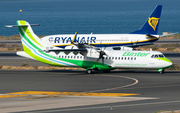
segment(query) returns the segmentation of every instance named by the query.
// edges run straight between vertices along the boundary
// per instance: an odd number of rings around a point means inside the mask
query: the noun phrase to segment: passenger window
[[[120,60],[120,56],[118,59]]]
[[[108,58],[111,59],[111,57]]]
[[[77,56],[77,59],[79,59],[79,56]]]
[[[63,56],[62,57],[63,59]]]
[[[136,57],[134,57],[134,60],[136,60]]]
[[[133,60],[133,57],[131,57],[131,60]]]
[[[123,60],[123,57],[120,59]]]
[[[117,57],[115,57],[115,60],[117,60]]]
[[[123,59],[126,60],[126,57]]]
[[[114,57],[111,58],[114,59]]]

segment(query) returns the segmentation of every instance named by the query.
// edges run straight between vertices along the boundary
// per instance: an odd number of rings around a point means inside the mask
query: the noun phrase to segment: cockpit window
[[[165,56],[163,54],[159,54],[160,59],[161,58]]]
[[[166,57],[162,54],[154,54],[150,57],[153,58],[161,58]]]
[[[151,58],[154,58],[154,55],[152,55]]]
[[[158,54],[157,56],[156,54],[154,58],[158,58]]]

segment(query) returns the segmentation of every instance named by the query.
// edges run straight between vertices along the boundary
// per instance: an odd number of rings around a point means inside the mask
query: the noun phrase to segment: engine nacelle
[[[95,58],[99,58],[99,54],[100,54],[97,50],[93,49],[87,49],[87,53],[86,56],[89,57]]]
[[[132,51],[133,49],[134,48],[124,46],[119,46],[121,47],[113,47],[113,50],[119,50]]]
[[[133,49],[134,48],[122,46],[121,49],[121,50],[132,51]]]

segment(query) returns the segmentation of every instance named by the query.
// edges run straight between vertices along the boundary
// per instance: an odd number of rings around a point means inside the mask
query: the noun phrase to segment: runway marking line
[[[10,98],[19,97],[30,96],[28,95],[12,95],[6,94],[4,95],[0,95],[0,98]]]
[[[37,96],[33,97],[21,98],[22,99],[40,99],[49,98],[62,97],[66,97],[64,96],[57,96],[51,95],[49,96]]]
[[[27,99],[31,99],[46,98],[51,98],[58,97],[73,96],[100,96],[115,97],[130,96],[136,95],[140,95],[141,94],[126,93],[96,93],[92,92],[94,93],[88,92],[59,92],[43,91],[25,91],[21,92],[16,92],[8,93],[6,94],[17,95],[39,95],[36,97],[31,97]],[[28,98],[23,98],[26,99]]]

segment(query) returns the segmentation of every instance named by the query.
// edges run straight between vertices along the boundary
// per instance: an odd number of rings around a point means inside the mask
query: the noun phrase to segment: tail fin
[[[157,5],[154,10],[148,18],[144,25],[143,24],[142,28],[138,30],[131,33],[129,34],[148,34],[157,35],[158,27],[160,20],[161,13],[162,7],[162,5]]]
[[[23,20],[19,20],[21,21],[17,21],[17,25],[10,25],[5,27],[18,27],[24,51],[21,51],[17,52],[17,56],[18,55],[33,59],[47,64],[58,66],[76,66],[75,64],[64,61],[59,60],[59,58],[57,58],[55,53],[53,52],[54,53],[49,52],[49,53],[44,51],[47,46],[45,42],[41,41],[41,39],[36,35],[34,33],[32,29],[30,24],[27,22]],[[37,25],[33,25],[31,26],[35,26]]]
[[[27,22],[23,20],[19,20],[18,22],[17,20],[17,26],[15,27],[18,27],[20,36],[21,38],[22,43],[24,51],[35,50],[41,50],[45,48],[45,45],[35,33],[34,35],[33,29],[32,31],[31,25]]]

